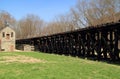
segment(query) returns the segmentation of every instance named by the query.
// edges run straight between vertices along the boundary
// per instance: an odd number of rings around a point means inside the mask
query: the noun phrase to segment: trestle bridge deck
[[[116,60],[120,61],[120,50],[119,52],[120,46],[120,21],[119,21],[115,23],[110,23],[99,25],[96,27],[90,27],[77,30],[68,32],[60,33],[47,36],[37,37],[22,39],[18,39],[16,40],[16,44],[27,44],[34,45],[36,50],[47,53],[51,53],[63,55],[62,54],[69,56],[68,55],[72,56],[76,56],[86,58],[90,58],[88,57],[94,58],[98,60],[100,60],[102,59],[116,61]]]

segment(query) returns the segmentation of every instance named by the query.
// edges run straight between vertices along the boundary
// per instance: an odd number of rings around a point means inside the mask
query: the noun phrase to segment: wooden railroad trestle
[[[47,36],[31,38],[24,39],[20,39],[16,40],[16,44],[30,44],[35,46],[37,50],[42,52],[49,53],[61,54],[73,56],[84,57],[90,57],[95,58],[99,60],[103,59],[114,60],[119,60],[120,58],[119,46],[120,38],[120,22],[115,22],[117,23],[112,23],[101,25],[97,27],[91,27],[78,30],[70,32],[61,33]]]

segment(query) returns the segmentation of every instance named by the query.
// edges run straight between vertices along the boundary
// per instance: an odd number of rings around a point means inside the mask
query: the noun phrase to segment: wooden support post
[[[114,41],[113,40],[113,31],[112,30],[108,33],[110,33],[110,38],[108,38],[110,41],[110,45],[109,43],[110,49],[109,48],[110,52],[110,56],[111,60],[114,60],[115,59],[115,55],[113,49],[114,51],[113,44]],[[115,33],[114,35],[115,37]],[[117,38],[115,38],[115,39],[116,39]]]
[[[63,38],[64,37],[60,36],[60,55],[62,55],[63,51]]]
[[[73,51],[73,36],[74,35],[70,34],[70,50],[69,55],[72,55]]]
[[[74,58],[77,54],[76,50],[77,50],[76,46],[78,45],[76,45],[77,35],[75,34],[73,34],[73,42],[72,40],[73,44],[73,49],[72,56],[74,56]]]
[[[82,48],[81,53],[83,57],[85,57],[85,53],[86,51],[85,48],[86,50],[85,46],[86,44],[85,40],[86,42],[85,36],[86,38],[86,34],[84,33],[82,33],[81,36],[81,42]]]
[[[97,51],[97,56],[98,60],[101,60],[101,32],[98,32],[97,35],[97,41],[96,41],[98,45],[97,46],[97,50],[96,53]]]
[[[87,57],[91,56],[90,55],[90,50],[91,52],[90,47],[90,41],[91,43],[90,38],[90,33],[87,33],[86,36],[86,41],[87,45],[86,43],[86,49]]]
[[[81,38],[81,34],[79,32],[78,37],[78,47],[79,45],[78,52],[78,57],[82,56],[81,55],[81,40],[80,42]]]
[[[119,60],[119,56],[118,43],[118,29],[115,29],[114,33],[115,37],[115,41],[114,48],[115,60]]]
[[[103,51],[102,51],[104,59],[107,59],[107,55],[108,45],[108,39],[107,41],[108,33],[105,31],[103,31],[101,35],[101,39],[102,47]]]
[[[91,33],[91,47],[92,57],[95,57],[95,32],[93,33]]]
[[[63,50],[64,52],[63,53],[65,56],[66,52],[66,35],[64,35],[63,38],[63,43],[64,41],[63,46]]]

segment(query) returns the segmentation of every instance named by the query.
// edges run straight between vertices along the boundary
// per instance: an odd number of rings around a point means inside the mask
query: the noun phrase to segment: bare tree
[[[75,24],[81,27],[92,26],[94,26],[108,22],[114,22],[120,19],[120,0],[91,0],[87,1],[83,0],[78,0],[78,1],[75,7],[71,9],[71,14],[73,18],[74,24]]]
[[[57,22],[60,28],[61,26],[61,30],[64,32],[67,31],[71,31],[76,29],[78,27],[73,24],[73,20],[71,16],[71,14],[67,14],[65,15],[61,15],[56,18],[56,24]]]
[[[58,33],[69,31],[75,30],[76,28],[74,24],[72,23],[72,19],[70,15],[60,15],[58,16],[54,19],[55,20],[47,24],[47,26],[43,28],[43,32],[42,30],[43,35],[49,35],[53,34]]]
[[[73,18],[73,23],[78,26],[80,27],[78,28],[85,27],[89,24],[88,23],[89,20],[86,16],[86,11],[88,10],[89,6],[88,2],[83,0],[82,1],[78,0],[78,1],[75,7],[71,8],[71,15]]]
[[[19,31],[18,35],[21,35],[19,36],[17,37],[19,38],[28,38],[33,37],[40,36],[41,32],[41,29],[43,25],[44,21],[39,18],[38,16],[31,14],[32,15],[28,15],[19,21],[18,25]]]
[[[88,12],[88,16],[91,21],[92,21],[92,25],[94,25],[95,24],[96,25],[105,23],[110,22],[115,22],[119,19],[120,19],[118,16],[115,15],[119,12],[117,8],[119,7],[120,8],[118,5],[119,2],[120,4],[120,0],[93,0],[93,2],[91,2],[92,9],[89,9]],[[96,21],[96,24],[95,23],[94,21]]]
[[[11,26],[10,27],[14,28],[12,29],[16,28],[16,21],[13,17],[12,15],[11,17],[11,14],[7,12],[2,10],[1,12],[0,10],[0,27],[4,27],[5,25],[6,20]]]

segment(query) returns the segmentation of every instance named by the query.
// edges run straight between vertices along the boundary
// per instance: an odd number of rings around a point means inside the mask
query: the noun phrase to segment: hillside
[[[119,65],[109,64],[101,62],[95,61],[86,60],[78,58],[69,57],[56,55],[50,54],[41,53],[35,52],[16,52],[6,53],[2,52],[4,53],[0,53],[0,79],[120,79],[120,67]]]

